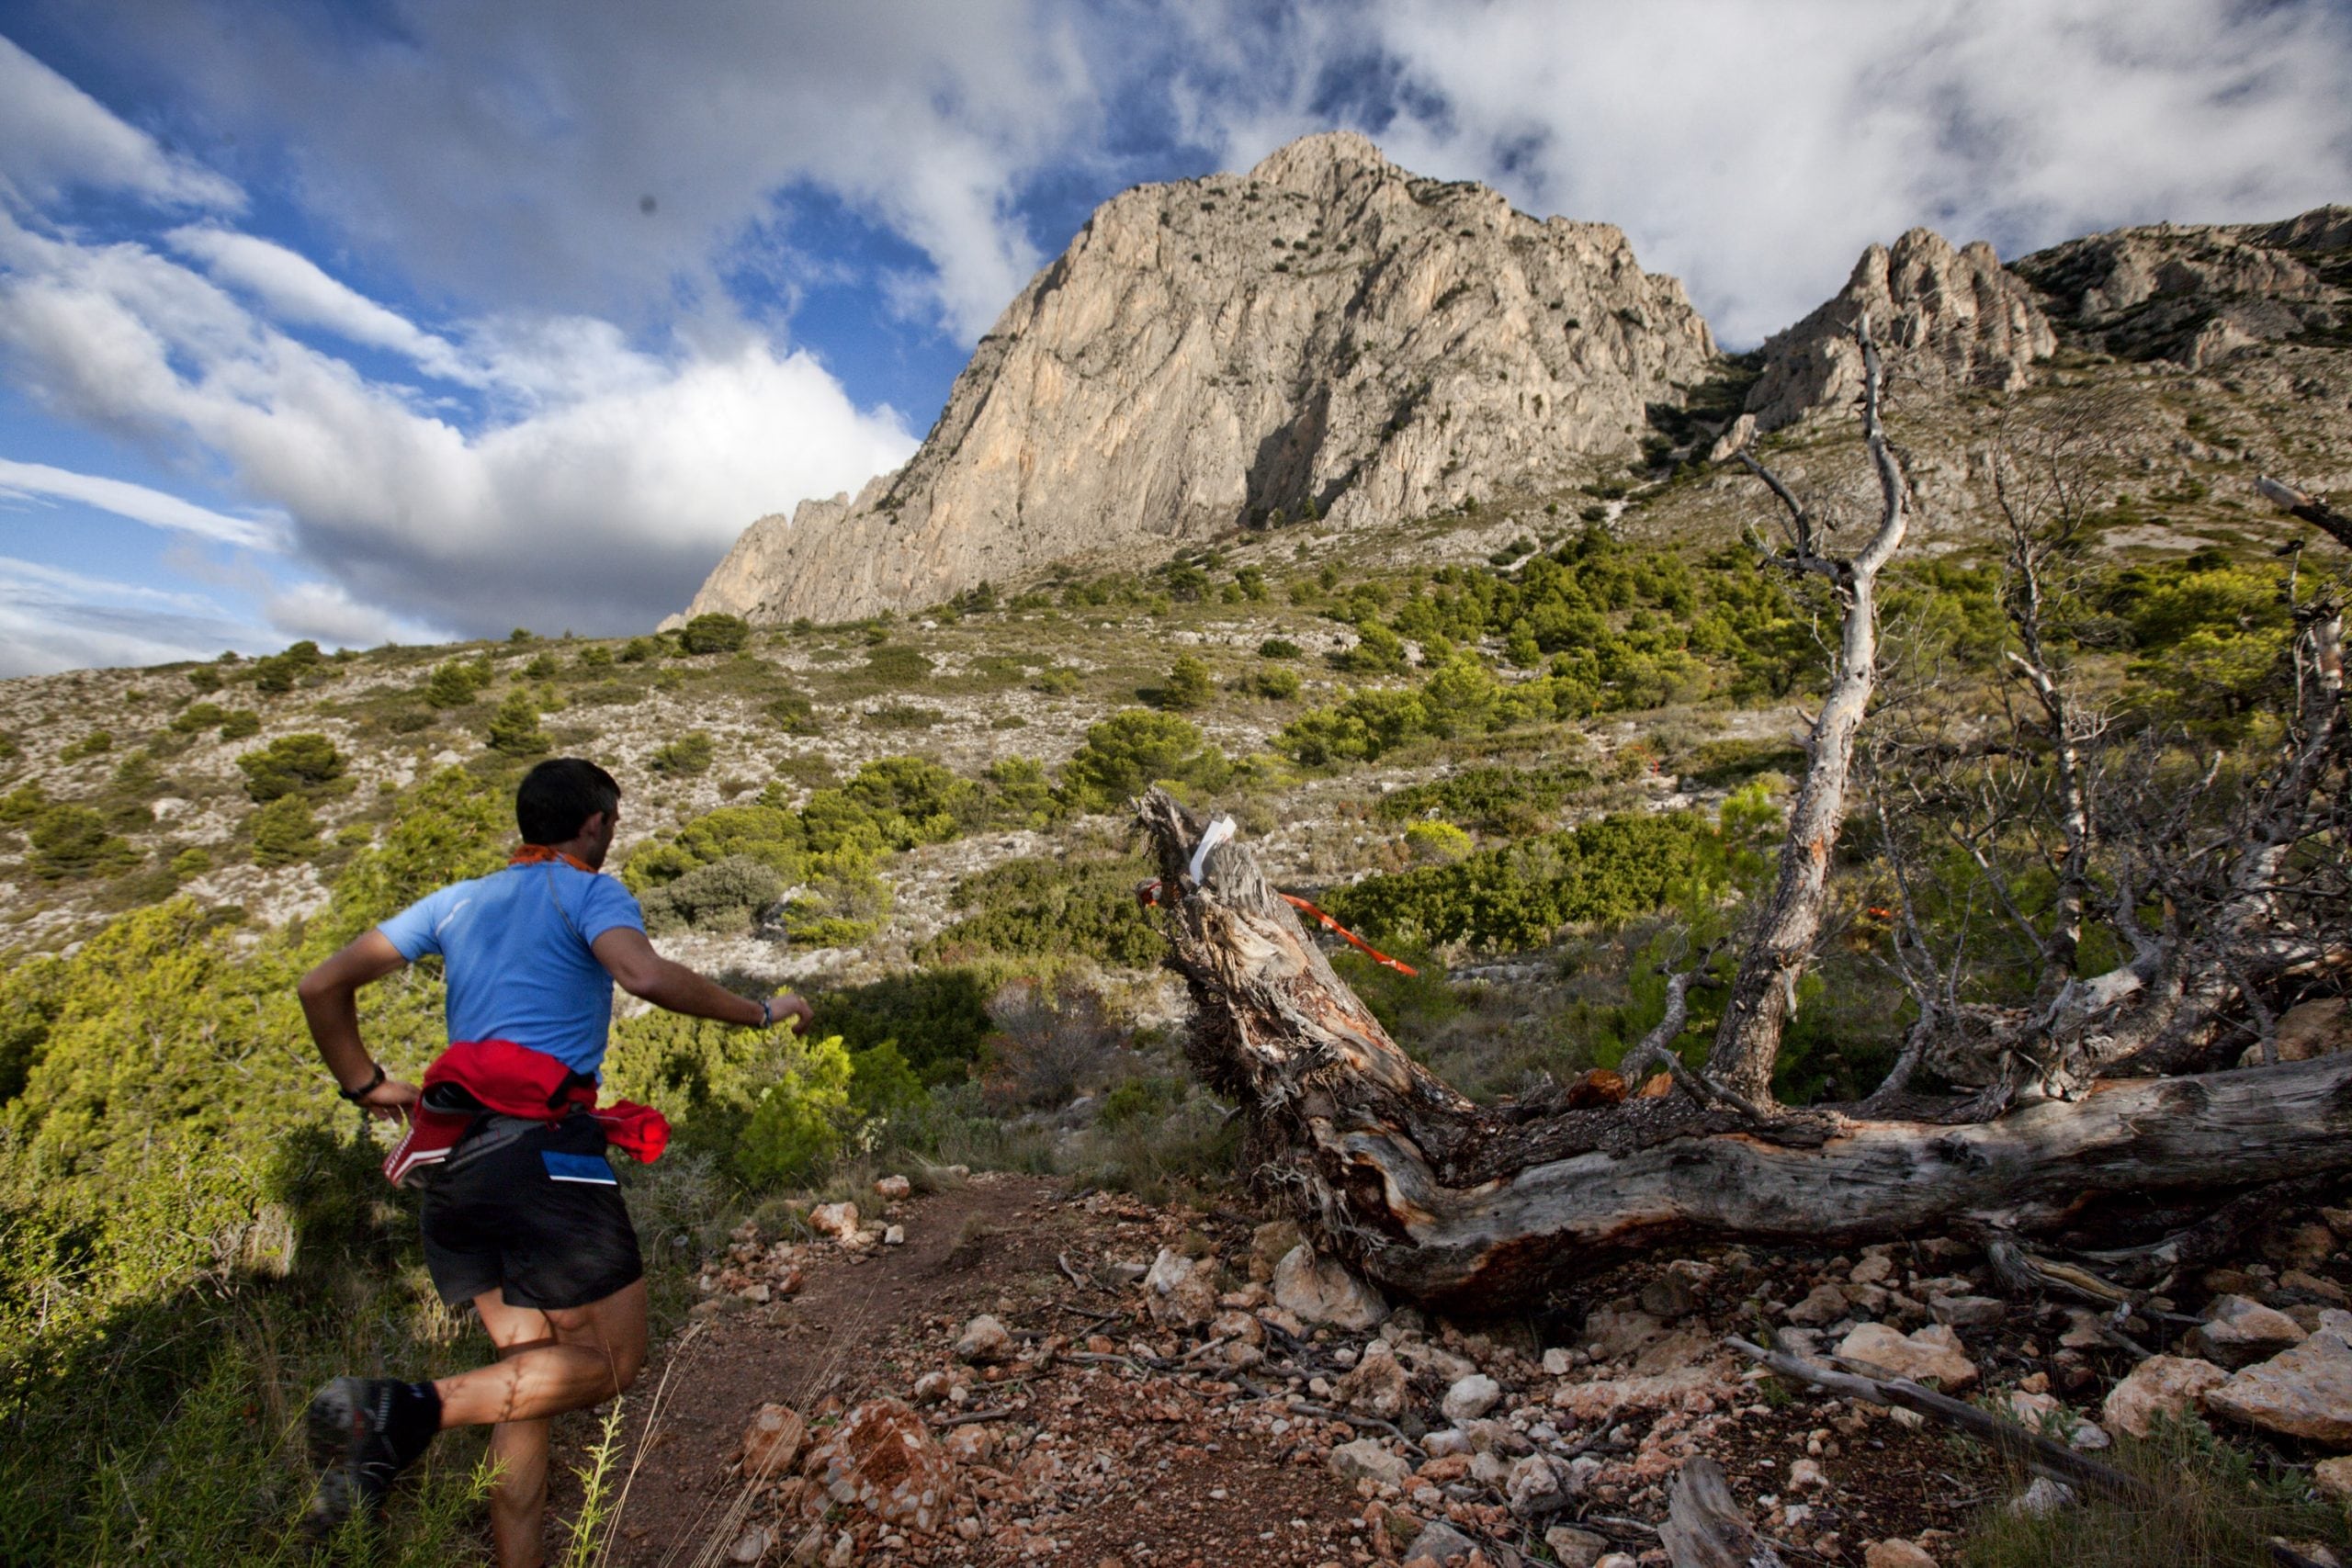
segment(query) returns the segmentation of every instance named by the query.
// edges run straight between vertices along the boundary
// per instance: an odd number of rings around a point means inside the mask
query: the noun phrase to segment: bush
[[[1296,643],[1281,637],[1272,637],[1261,642],[1258,649],[1260,656],[1271,660],[1296,660],[1302,656],[1302,649]]]
[[[897,974],[857,987],[811,994],[816,1032],[839,1035],[854,1053],[893,1043],[923,1082],[933,1085],[962,1079],[993,1028],[986,1007],[990,992],[977,971],[965,967],[931,967]]]
[[[1577,828],[1471,855],[1454,863],[1373,877],[1329,892],[1322,901],[1334,918],[1369,936],[1376,934],[1433,943],[1458,942],[1505,951],[1541,945],[1565,924],[1589,922],[1619,922],[1690,897],[1692,884],[1720,885],[1729,877],[1732,843],[1703,818],[1693,813],[1613,815]]]
[[[112,833],[105,817],[92,808],[68,805],[44,807],[31,820],[29,837],[33,852],[32,863],[36,874],[49,880],[99,874],[110,874],[136,863],[139,855],[128,840]]]
[[[1103,1087],[1121,1066],[1125,1034],[1110,1019],[1099,995],[1077,976],[1066,974],[1050,987],[1035,978],[1022,978],[1007,984],[989,1000],[989,1012],[998,1031],[990,1039],[982,1091],[990,1103],[1003,1109],[1059,1107],[1084,1089]]]
[[[720,614],[704,614],[689,620],[680,633],[680,642],[684,651],[691,656],[735,652],[746,647],[752,629],[747,621],[734,615]]]
[[[218,692],[221,687],[222,682],[218,672],[210,668],[199,666],[186,672],[186,680],[198,693],[208,694]]]
[[[220,725],[219,734],[222,740],[234,740],[247,739],[261,732],[262,725],[258,715],[251,709],[229,710]]]
[[[537,655],[524,666],[520,672],[524,679],[535,681],[547,681],[554,679],[560,673],[560,667],[553,654],[543,651]]]
[[[62,749],[59,753],[60,761],[69,762],[105,753],[111,750],[114,739],[109,730],[96,728]]]
[[[921,682],[931,675],[933,668],[931,660],[918,649],[906,645],[887,643],[871,649],[861,674],[865,685],[908,685]]]
[[[1053,696],[1068,695],[1076,693],[1082,685],[1082,679],[1079,671],[1069,667],[1057,665],[1040,671],[1031,682],[1032,689],[1043,694]]]
[[[1597,783],[1591,769],[1577,763],[1562,763],[1530,769],[1492,766],[1467,767],[1445,778],[1393,791],[1381,796],[1374,808],[1377,816],[1389,821],[1405,821],[1432,814],[1484,830],[1525,836],[1540,831],[1570,799]]]
[[[715,742],[707,732],[696,730],[687,733],[656,750],[649,761],[650,769],[658,774],[672,776],[697,775],[708,771],[715,758]]]
[[[735,854],[698,867],[648,893],[640,901],[649,930],[671,930],[682,925],[704,929],[744,931],[755,917],[780,900],[787,885],[783,874],[752,855]]]
[[[34,820],[50,803],[43,786],[36,780],[19,785],[0,797],[0,824],[20,826]]]
[[[629,638],[616,656],[619,662],[626,663],[646,662],[658,658],[662,646],[654,639],[640,636]]]
[[[247,793],[255,802],[266,804],[290,794],[315,792],[345,775],[346,761],[326,735],[308,732],[281,737],[263,749],[239,755],[236,764],[245,775]]]
[[[1302,687],[1301,678],[1296,671],[1278,666],[1259,671],[1251,679],[1251,687],[1258,695],[1275,700],[1286,700],[1296,697]]]
[[[1129,708],[1089,727],[1084,742],[1063,769],[1061,795],[1074,810],[1111,810],[1158,781],[1211,790],[1219,786],[1230,776],[1230,763],[1190,721],[1172,715]]]
[[[551,749],[551,739],[539,726],[539,712],[536,702],[526,691],[518,688],[509,693],[492,716],[485,733],[489,748],[504,755],[524,758],[544,755]]]
[[[1170,668],[1162,694],[1162,705],[1171,710],[1193,711],[1207,705],[1213,694],[1213,682],[1208,666],[1198,658],[1187,653],[1177,658]]]
[[[818,729],[812,700],[805,694],[795,691],[773,698],[764,705],[763,713],[784,734],[800,736],[814,734]]]
[[[318,667],[323,661],[317,643],[307,640],[299,641],[278,654],[257,660],[254,666],[254,682],[256,690],[268,694],[280,694],[292,690],[299,677]]]
[[[1406,831],[1406,840],[1417,859],[1426,863],[1451,863],[1464,859],[1475,851],[1475,841],[1467,832],[1452,823],[1441,821],[1414,822]]]
[[[602,645],[591,645],[582,649],[577,657],[577,666],[584,671],[594,671],[608,670],[615,662],[613,650]]]
[[[437,708],[450,708],[467,705],[474,701],[491,679],[491,669],[486,660],[471,661],[450,660],[435,667],[422,689],[422,695],[427,704]]]
[[[1080,957],[1113,965],[1137,969],[1157,963],[1166,953],[1166,942],[1148,918],[1134,895],[1136,885],[1150,875],[1149,863],[1134,856],[1105,862],[1038,857],[1007,861],[958,881],[950,897],[951,907],[969,913],[940,932],[922,951],[927,961],[992,954],[1019,958]]]
[[[1341,657],[1343,667],[1357,673],[1374,674],[1402,673],[1408,666],[1404,643],[1394,631],[1377,620],[1367,620],[1359,626],[1359,641]]]
[[[776,1031],[753,1031],[655,1010],[616,1023],[604,1072],[609,1092],[662,1105],[673,1116],[681,1150],[709,1154],[736,1182],[755,1191],[807,1179],[837,1152],[855,1119],[850,1095],[852,1059],[839,1037],[802,1040]]]
[[[252,845],[254,863],[266,867],[277,867],[310,858],[319,849],[318,824],[309,803],[300,795],[289,794],[276,797],[254,813],[252,827]]]
[[[209,701],[198,701],[181,710],[171,722],[170,728],[177,733],[187,734],[220,725],[228,718],[228,711]]]
[[[192,846],[176,853],[170,862],[168,869],[175,881],[185,881],[202,874],[212,867],[211,854],[201,846]]]

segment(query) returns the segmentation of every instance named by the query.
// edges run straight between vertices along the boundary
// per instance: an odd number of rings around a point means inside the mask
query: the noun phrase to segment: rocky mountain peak
[[[2127,358],[2171,360],[2194,369],[2204,367],[2252,344],[2339,333],[2352,318],[2352,270],[2338,253],[2352,246],[2352,207],[2324,207],[2281,222],[2230,226],[2157,224],[2120,230],[2065,243],[2021,259],[2017,270],[2048,296],[2059,322],[2092,347]]]
[[[1135,188],[1105,203],[983,337],[923,446],[903,468],[853,501],[816,502],[753,525],[688,610],[831,622],[936,603],[983,581],[1006,581],[1061,561],[1127,566],[1163,557],[1172,543],[1313,514],[1339,522],[1392,520],[1577,481],[1637,452],[1652,403],[1675,403],[1717,363],[1710,333],[1674,278],[1644,272],[1617,228],[1528,216],[1480,184],[1421,179],[1394,165],[1363,136],[1337,131],[1290,143],[1249,172]]]
[[[1749,393],[1747,408],[1765,431],[1792,423],[1814,407],[1845,401],[1863,385],[1860,355],[1850,335],[1856,320],[1867,310],[1876,335],[1895,374],[1929,386],[1982,386],[2011,390],[2029,378],[2031,362],[2052,352],[2057,340],[2051,323],[2027,283],[2002,266],[1991,244],[1978,240],[1957,249],[1934,231],[1915,227],[1889,248],[1874,243],[1866,249],[1840,293],[1765,344],[1766,368]]]
[[[1251,169],[1247,178],[1257,185],[1294,192],[1317,200],[1331,200],[1352,179],[1395,177],[1401,173],[1370,139],[1355,131],[1336,130],[1301,137],[1269,154]]]

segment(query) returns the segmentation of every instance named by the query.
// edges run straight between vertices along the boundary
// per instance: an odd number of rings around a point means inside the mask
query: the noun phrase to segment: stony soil
[[[612,1560],[636,1567],[736,1562],[1199,1565],[1546,1562],[1624,1568],[1665,1562],[1657,1534],[1678,1470],[1695,1454],[1723,1465],[1740,1507],[1792,1564],[1880,1564],[1947,1562],[1972,1512],[2013,1497],[2018,1480],[1987,1452],[1916,1417],[1782,1384],[1724,1348],[1725,1335],[1767,1336],[1804,1356],[1853,1355],[1871,1335],[1940,1371],[1945,1385],[2096,1453],[2121,1414],[2120,1381],[2139,1389],[2169,1363],[2139,1369],[2143,1350],[2253,1357],[2200,1318],[2240,1298],[2235,1320],[2284,1344],[2324,1345],[2352,1276],[2352,1212],[2284,1213],[2239,1262],[2143,1303],[2119,1330],[2063,1302],[2000,1299],[1984,1260],[1962,1242],[1937,1237],[1842,1255],[1724,1247],[1623,1266],[1541,1311],[1480,1325],[1430,1321],[1409,1308],[1353,1328],[1301,1317],[1346,1304],[1279,1264],[1297,1233],[1229,1211],[1162,1208],[1036,1178],[981,1174],[925,1193],[748,1223],[702,1269],[700,1304],[654,1359],[629,1414],[633,1472]],[[2312,1464],[2331,1447],[2237,1427],[2287,1463]],[[781,1449],[746,1449],[762,1408],[792,1431]],[[878,1420],[908,1435],[862,1448],[857,1434]]]

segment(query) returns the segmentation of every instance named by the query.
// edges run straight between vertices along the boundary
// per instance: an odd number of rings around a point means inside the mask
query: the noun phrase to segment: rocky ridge
[[[1861,391],[1862,358],[1851,334],[1856,320],[1867,311],[1883,352],[1910,387],[2018,389],[2030,378],[2031,364],[2056,349],[2057,337],[2029,285],[2001,265],[1991,244],[1979,240],[1958,249],[1929,229],[1915,228],[1890,249],[1874,243],[1864,252],[1844,288],[1799,322],[1769,339],[1763,348],[1766,368],[1748,394],[1745,407],[1761,431],[1792,423],[1815,408],[1845,403]]]
[[[1675,403],[1717,363],[1710,333],[1674,278],[1644,272],[1614,226],[1525,216],[1485,186],[1419,179],[1396,167],[1362,136],[1336,131],[1291,143],[1248,173],[1135,188],[1106,203],[984,336],[916,457],[862,491],[758,521],[714,572],[687,612],[836,621],[942,601],[985,580],[1002,582],[1068,558],[1124,562],[1280,514],[1357,521],[1412,516],[1533,485],[1563,485],[1636,452],[1651,403]]]

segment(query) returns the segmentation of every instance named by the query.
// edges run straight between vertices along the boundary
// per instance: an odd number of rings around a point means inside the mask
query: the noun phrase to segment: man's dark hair
[[[517,825],[524,843],[544,845],[562,843],[576,836],[591,814],[616,811],[622,793],[616,780],[601,767],[582,758],[561,758],[547,760],[532,767],[518,785],[515,805]]]

